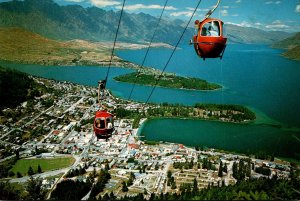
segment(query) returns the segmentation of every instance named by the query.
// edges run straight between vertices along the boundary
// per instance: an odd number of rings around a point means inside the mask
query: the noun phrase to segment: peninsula
[[[164,74],[160,75],[156,73],[142,72],[133,72],[135,73],[126,74],[113,78],[117,81],[123,82],[134,83],[142,85],[148,85],[152,86],[156,85],[161,87],[174,88],[180,89],[201,90],[214,90],[222,88],[219,84],[210,83],[205,80],[204,80],[197,78],[192,78],[177,76],[174,74]]]

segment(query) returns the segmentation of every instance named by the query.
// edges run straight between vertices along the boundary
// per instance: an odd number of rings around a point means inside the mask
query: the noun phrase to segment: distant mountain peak
[[[97,41],[102,41],[113,40],[118,23],[120,11],[115,12],[111,10],[107,11],[97,7],[91,7],[85,8],[79,5],[73,5],[61,6],[52,0],[29,0],[19,1],[15,0],[13,1],[0,3],[0,27],[20,27],[49,38],[62,40],[79,39]],[[152,29],[157,25],[158,18],[142,12],[135,14],[124,12],[120,29],[118,40],[126,42],[147,41],[151,39],[154,30]],[[281,40],[291,35],[283,32],[267,32],[259,29],[248,27],[242,27],[226,24],[226,28],[228,36],[230,42],[237,43],[258,43],[269,44]],[[186,22],[177,19],[169,18],[165,18],[161,21],[155,38],[155,42],[164,42],[172,45],[176,43]],[[185,34],[183,40],[188,41],[194,35],[194,30],[191,26]]]

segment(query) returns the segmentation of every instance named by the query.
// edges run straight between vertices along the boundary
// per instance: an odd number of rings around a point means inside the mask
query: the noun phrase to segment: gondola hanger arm
[[[210,16],[215,10],[219,5],[221,1],[222,0],[218,0],[217,4],[210,10],[207,12],[203,20],[203,21],[208,18],[210,17]]]

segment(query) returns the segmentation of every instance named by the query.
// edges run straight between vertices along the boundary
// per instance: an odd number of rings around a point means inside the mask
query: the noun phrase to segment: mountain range
[[[52,0],[12,0],[14,1],[0,3],[0,27],[19,27],[52,39],[61,40],[82,39],[92,41],[112,41],[115,35],[119,18],[120,12],[107,11],[97,7],[91,7],[85,8],[78,5],[73,5],[61,6],[57,4]],[[156,25],[158,18],[145,13],[133,14],[124,12],[121,23],[120,30],[118,37],[118,41],[129,42],[141,42],[150,41]],[[259,29],[228,24],[225,21],[228,41],[232,43],[250,43],[271,44],[291,36],[291,33],[282,32],[266,31]],[[161,21],[154,41],[167,43],[174,46],[182,32],[186,22],[176,19],[168,18]],[[183,40],[188,42],[192,37],[194,33],[194,29],[190,26],[185,33]]]

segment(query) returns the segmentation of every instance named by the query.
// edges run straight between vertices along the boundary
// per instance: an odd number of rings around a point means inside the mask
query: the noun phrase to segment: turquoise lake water
[[[223,59],[208,59],[204,61],[196,56],[192,46],[184,46],[176,52],[165,72],[174,72],[178,75],[196,77],[220,84],[224,86],[222,90],[212,91],[198,91],[157,88],[151,97],[150,102],[160,103],[165,102],[192,105],[199,102],[208,103],[218,103],[239,104],[247,106],[256,112],[258,119],[252,125],[243,125],[218,122],[168,119],[152,120],[146,123],[141,131],[148,139],[178,142],[190,145],[200,144],[206,146],[246,152],[252,150],[262,150],[280,155],[292,157],[298,157],[300,150],[300,62],[289,60],[280,56],[283,51],[260,45],[228,45]],[[90,66],[81,66],[73,67],[53,66],[49,67],[34,65],[4,64],[2,65],[35,75],[58,80],[65,80],[91,86],[96,86],[99,79],[104,79],[108,68],[101,68]],[[123,68],[111,68],[107,87],[116,95],[127,99],[132,85],[113,81],[112,77],[133,71]],[[172,50],[161,48],[151,49],[144,65],[162,69]],[[142,60],[146,50],[127,50],[116,53],[122,58],[139,64]],[[141,86],[137,85],[132,96],[134,100],[142,101],[146,100],[152,88],[148,86]],[[273,124],[282,126],[283,128],[274,127]]]

